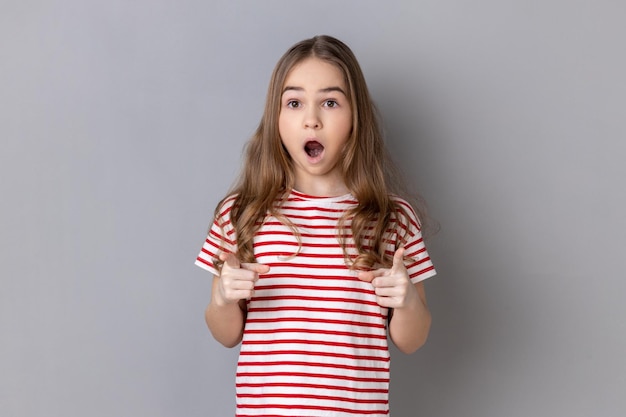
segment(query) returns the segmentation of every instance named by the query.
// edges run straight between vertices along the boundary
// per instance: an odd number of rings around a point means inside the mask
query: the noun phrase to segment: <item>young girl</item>
[[[241,344],[236,376],[236,416],[388,416],[389,360],[386,332],[401,352],[412,353],[426,341],[431,321],[422,281],[436,274],[421,237],[420,220],[411,205],[398,194],[373,106],[360,66],[350,49],[336,38],[319,36],[295,44],[277,63],[270,82],[264,114],[256,133],[248,144],[243,174],[231,193],[217,205],[213,224],[195,264],[214,274],[211,299],[206,311],[206,322],[215,339],[229,348]]]

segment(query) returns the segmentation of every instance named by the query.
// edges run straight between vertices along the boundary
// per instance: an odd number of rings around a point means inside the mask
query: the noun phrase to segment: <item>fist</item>
[[[367,271],[359,272],[358,278],[366,282],[370,282],[374,288],[375,293],[377,297],[377,302],[380,306],[390,308],[402,308],[411,304],[418,295],[417,290],[411,281],[403,261],[404,255],[404,248],[399,248],[394,254],[393,263],[391,268],[381,268],[371,271]]]
[[[218,305],[223,305],[237,303],[239,300],[252,298],[255,284],[258,279],[260,274],[269,272],[269,266],[257,263],[241,263],[233,253],[223,253],[218,257],[223,263],[218,283],[217,292],[215,299]]]

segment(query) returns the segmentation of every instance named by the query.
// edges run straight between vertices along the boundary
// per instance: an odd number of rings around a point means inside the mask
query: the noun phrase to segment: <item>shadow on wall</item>
[[[502,371],[502,363],[506,364],[507,348],[514,349],[521,338],[519,328],[512,332],[502,320],[502,310],[515,303],[514,295],[505,288],[493,289],[493,283],[502,282],[496,267],[491,268],[494,239],[489,233],[498,233],[478,226],[482,222],[473,210],[466,210],[462,200],[454,195],[461,181],[455,178],[448,153],[452,151],[446,143],[454,142],[456,138],[445,138],[438,120],[426,103],[416,103],[416,99],[386,86],[384,95],[376,100],[384,122],[387,143],[393,157],[412,187],[426,199],[430,213],[441,226],[440,231],[426,242],[439,274],[425,282],[429,305],[434,319],[429,339],[425,346],[413,355],[404,355],[392,346],[391,407],[392,417],[428,416],[432,417],[481,416],[484,405],[494,393],[485,392],[485,386],[480,382]],[[497,299],[487,295],[498,293]],[[516,335],[514,340],[509,340],[512,334]]]

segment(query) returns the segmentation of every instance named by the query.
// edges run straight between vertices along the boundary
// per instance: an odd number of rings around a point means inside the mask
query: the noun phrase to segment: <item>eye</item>
[[[286,106],[289,108],[299,108],[301,105],[299,101],[295,100],[289,100],[288,102],[287,100]]]
[[[329,99],[331,100],[325,100],[323,104],[323,106],[331,108],[337,107],[338,105],[337,101],[335,100]]]

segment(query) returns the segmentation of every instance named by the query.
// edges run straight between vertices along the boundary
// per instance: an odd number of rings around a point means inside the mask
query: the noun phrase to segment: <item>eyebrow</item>
[[[348,96],[345,92],[341,87],[337,86],[330,86],[332,87],[328,87],[321,89],[318,90],[318,93],[339,92],[343,94],[344,96]],[[288,91],[304,91],[304,88],[300,87],[292,86],[286,86],[283,90],[282,94],[283,94]]]

